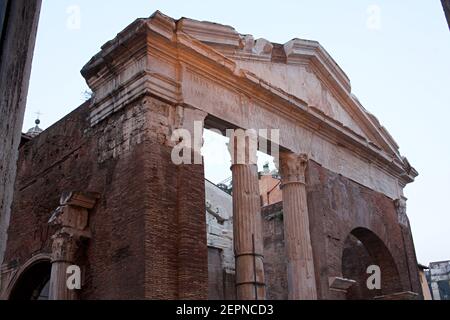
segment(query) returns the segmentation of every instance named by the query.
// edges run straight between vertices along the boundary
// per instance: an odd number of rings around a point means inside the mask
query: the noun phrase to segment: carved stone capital
[[[293,183],[298,183],[305,184],[305,174],[308,161],[308,156],[305,154],[300,154],[300,155],[290,152],[281,152],[280,155],[279,169],[282,181],[282,186]]]
[[[406,211],[407,211],[407,198],[403,197],[402,197],[401,198],[394,201],[394,203],[397,213],[398,220],[399,224],[405,226],[405,227],[409,227],[409,219],[408,219]]]
[[[51,257],[52,259],[52,263],[57,262],[61,262],[74,263],[81,241],[81,236],[74,230],[67,229],[63,229],[52,236],[52,253]]]
[[[60,205],[53,213],[48,223],[52,226],[58,229],[52,237],[52,262],[68,262],[73,263],[76,257],[77,252],[83,240],[91,238],[88,226],[89,218],[89,210],[94,207],[99,195],[91,193],[71,192],[67,193],[63,193],[60,200]]]

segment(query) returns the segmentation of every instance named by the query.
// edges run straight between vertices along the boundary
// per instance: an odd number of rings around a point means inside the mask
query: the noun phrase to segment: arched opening
[[[347,299],[352,300],[363,300],[372,299],[376,297],[401,292],[402,290],[399,274],[393,258],[388,249],[381,239],[370,230],[363,228],[355,228],[348,236],[345,241],[342,259],[342,272],[344,278],[356,281],[354,285],[347,290]],[[367,280],[372,274],[367,273],[368,267],[374,265],[380,267],[381,285],[380,289],[369,289],[367,285]]]
[[[49,300],[49,289],[51,270],[51,265],[50,261],[46,260],[42,260],[35,263],[30,266],[21,274],[19,278],[16,282],[11,292],[9,299],[12,300]]]

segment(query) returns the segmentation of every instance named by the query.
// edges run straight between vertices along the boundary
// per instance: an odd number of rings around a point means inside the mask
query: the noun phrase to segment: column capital
[[[297,154],[290,152],[280,152],[279,163],[279,167],[281,178],[282,190],[284,231],[287,265],[288,291],[290,300],[313,300],[317,299],[317,293],[313,255],[311,240],[308,208],[307,201],[307,192],[305,186],[305,174],[308,162],[308,156],[305,154]]]
[[[68,229],[64,229],[59,231],[52,236],[52,256],[51,254],[52,263],[57,262],[65,262],[70,264],[74,263],[80,246],[80,242],[82,237],[73,230]]]
[[[280,152],[280,160],[278,165],[282,181],[282,186],[293,183],[305,184],[305,177],[306,169],[308,162],[309,158],[307,154],[296,154],[292,152]]]
[[[71,192],[61,194],[60,205],[52,214],[48,224],[54,227],[56,231],[52,238],[52,262],[74,262],[76,254],[82,241],[91,237],[89,229],[89,210],[93,209],[100,195],[95,193]]]

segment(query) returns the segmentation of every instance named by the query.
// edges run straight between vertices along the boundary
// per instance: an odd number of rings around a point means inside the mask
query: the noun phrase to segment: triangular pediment
[[[209,22],[204,22],[183,18],[178,22],[178,30],[185,33],[209,46],[235,61],[239,68],[247,70],[271,85],[306,102],[311,109],[324,117],[331,119],[344,129],[350,131],[366,140],[370,144],[382,150],[387,154],[401,160],[397,144],[387,131],[372,114],[368,113],[351,92],[351,86],[350,81],[344,72],[320,44],[315,41],[295,39],[283,45],[272,43],[264,39],[255,39],[250,35],[241,35],[233,27]]]
[[[101,51],[83,68],[82,73],[95,93],[95,105],[89,118],[93,126],[116,110],[115,105],[108,104],[108,90],[114,83],[116,101],[130,100],[130,91],[134,95],[150,92],[172,103],[193,106],[230,125],[242,128],[256,128],[259,124],[271,128],[270,117],[275,116],[274,123],[288,132],[299,131],[300,136],[319,135],[334,147],[343,147],[374,164],[387,170],[406,184],[414,180],[417,173],[401,155],[393,138],[374,116],[367,111],[352,93],[349,79],[328,53],[315,41],[295,39],[285,44],[272,43],[265,39],[255,39],[250,35],[242,35],[230,26],[184,18],[176,20],[157,12],[149,18],[137,20],[102,47]],[[279,145],[295,152],[310,148],[287,137]],[[136,67],[126,69],[130,53],[132,51]],[[126,86],[115,83],[119,72],[123,72],[120,80]]]

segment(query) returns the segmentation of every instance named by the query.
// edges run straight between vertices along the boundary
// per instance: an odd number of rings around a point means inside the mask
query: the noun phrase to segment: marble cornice
[[[346,143],[346,147],[354,151],[367,160],[375,163],[377,158],[381,168],[387,165],[393,168],[394,177],[405,178],[408,183],[414,181],[414,176],[407,175],[403,175],[404,171],[402,164],[395,156],[387,154],[380,147],[356,133],[351,129],[345,126],[341,123],[322,113],[316,108],[312,106],[308,106],[306,102],[274,86],[246,70],[237,68],[233,61],[224,56],[220,59],[217,59],[218,52],[210,52],[215,50],[192,38],[187,41],[187,34],[177,39],[183,39],[182,43],[185,47],[184,50],[194,50],[195,52],[212,61],[214,65],[218,64],[228,69],[228,76],[225,76],[222,70],[216,70],[211,66],[208,68],[199,65],[198,59],[189,59],[189,55],[180,54],[180,59],[185,63],[189,63],[190,67],[199,74],[203,74],[211,80],[215,81],[223,85],[228,85],[230,89],[240,92],[258,101],[261,105],[274,111],[278,114],[283,114],[289,118],[293,117],[292,111],[295,110],[297,115],[296,119],[303,125],[315,130],[319,127],[322,134],[329,140],[335,143]],[[200,50],[196,45],[203,47]],[[267,101],[273,101],[269,104]],[[203,49],[207,49],[206,53]]]
[[[351,84],[349,79],[345,73],[325,50],[317,41],[298,39],[293,39],[284,45],[288,65],[290,63],[294,64],[298,61],[302,62],[303,59],[312,60],[315,65],[324,72],[327,78],[333,78],[335,82],[339,83],[346,92],[351,92]]]
[[[90,86],[100,87],[128,68],[125,60],[134,61],[141,59],[143,53],[148,56],[145,62],[145,79],[142,89],[137,88],[140,94],[150,93],[174,104],[183,104],[183,75],[187,72],[199,75],[239,95],[244,96],[270,111],[275,115],[296,121],[298,125],[308,128],[329,141],[349,149],[356,155],[376,165],[382,170],[397,178],[402,185],[413,181],[417,173],[413,168],[405,164],[397,151],[390,154],[373,142],[366,139],[341,123],[325,115],[313,106],[308,106],[306,102],[274,86],[246,70],[238,67],[235,61],[212,47],[182,31],[175,21],[157,12],[149,19],[139,19],[118,35],[116,39],[107,43],[100,52],[83,68],[82,73]],[[294,39],[287,47],[297,59],[304,59],[306,55],[313,55],[316,51],[315,66],[328,57],[314,41],[310,43],[315,49],[305,49],[307,44]],[[344,95],[350,106],[361,111],[357,102],[350,93],[350,83],[347,78],[335,63],[329,61],[324,67],[327,72],[337,74],[341,92],[348,92]],[[152,56],[156,56],[167,63],[167,68],[175,72],[152,72]],[[93,100],[93,113],[103,112],[94,110],[101,104],[106,105],[109,96],[120,93],[124,88],[123,82],[102,98],[103,102]],[[359,112],[360,120],[376,134],[377,126],[367,113]],[[236,46],[236,42],[228,41],[227,46]],[[142,35],[146,36],[147,41],[142,41]],[[385,148],[391,145],[387,140]],[[135,48],[135,51],[123,48]],[[134,52],[134,56],[130,56],[129,52]],[[135,76],[136,81],[140,76]],[[389,153],[394,148],[389,148]]]

